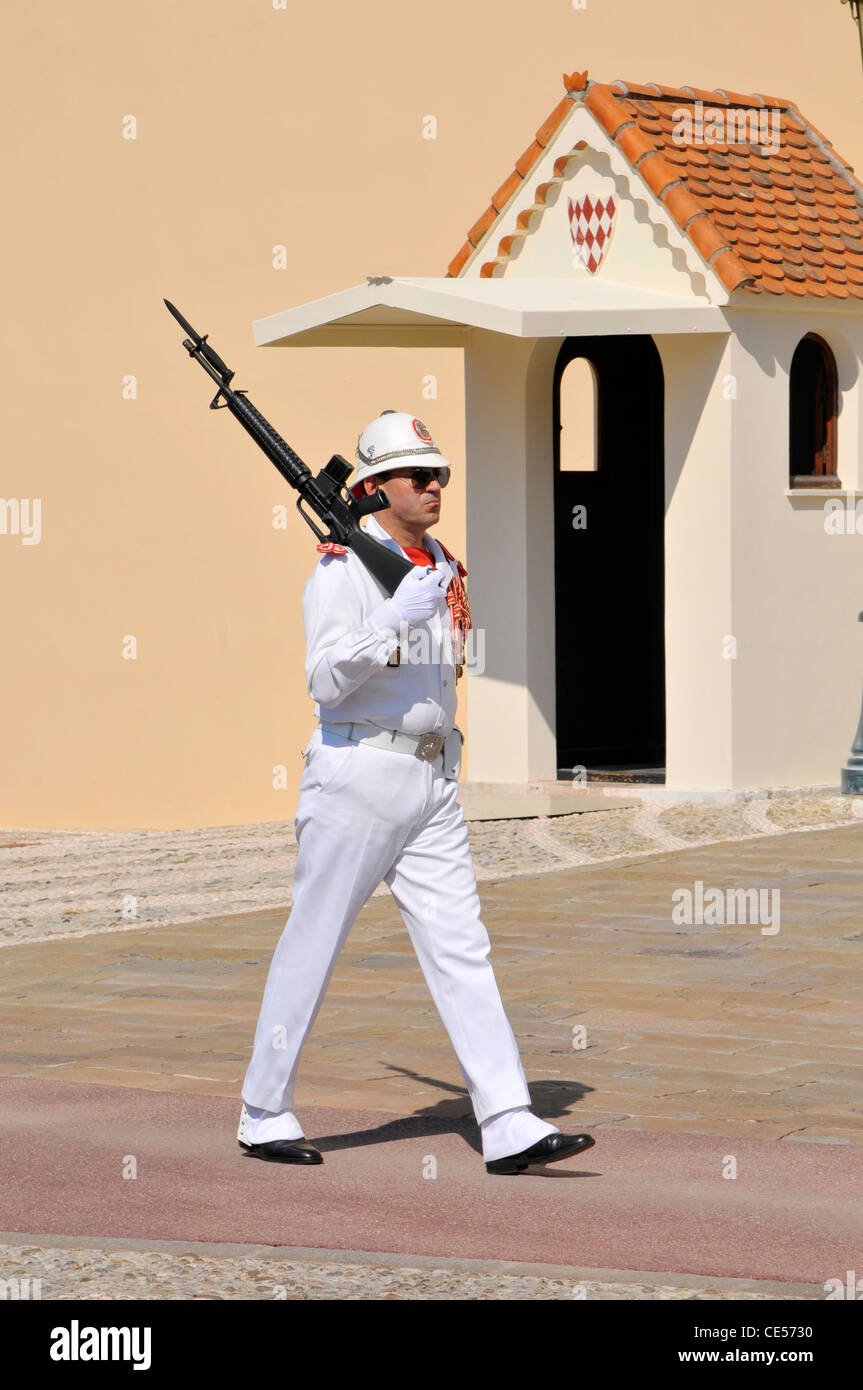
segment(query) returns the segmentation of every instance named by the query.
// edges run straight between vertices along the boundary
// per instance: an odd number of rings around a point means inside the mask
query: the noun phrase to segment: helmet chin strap
[[[372,493],[364,495],[354,499],[351,505],[354,515],[359,518],[366,516],[375,512],[385,510],[391,506],[389,500],[384,492],[379,488]]]

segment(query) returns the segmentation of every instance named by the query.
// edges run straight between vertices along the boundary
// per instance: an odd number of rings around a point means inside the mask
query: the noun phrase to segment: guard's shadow
[[[381,1063],[393,1071],[449,1094],[405,1117],[394,1118],[374,1127],[349,1133],[307,1136],[322,1153],[448,1133],[458,1134],[470,1149],[482,1156],[481,1137],[466,1088],[389,1063]],[[577,1121],[570,1115],[571,1108],[595,1088],[576,1081],[546,1080],[530,1084],[531,1108],[536,1115],[561,1129],[563,1133],[578,1131]],[[558,1177],[595,1175],[542,1166],[518,1175]],[[569,1163],[580,1156],[573,1155]]]

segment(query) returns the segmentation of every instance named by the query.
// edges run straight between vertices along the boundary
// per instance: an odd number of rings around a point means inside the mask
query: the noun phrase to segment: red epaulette
[[[439,539],[438,542],[447,559],[455,561],[460,576],[465,577],[468,573],[465,567],[447,548]]]
[[[348,553],[348,548],[332,542],[326,542],[324,543],[319,543],[316,548],[318,552],[330,554],[344,555]]]

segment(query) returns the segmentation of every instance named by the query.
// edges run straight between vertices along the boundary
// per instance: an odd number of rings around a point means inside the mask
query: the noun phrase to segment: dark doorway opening
[[[553,382],[557,775],[561,778],[587,776],[587,780],[664,781],[666,744],[664,609],[664,379],[659,354],[650,335],[568,338],[558,355]]]
[[[836,434],[838,399],[838,375],[834,356],[826,342],[816,334],[809,333],[799,342],[792,357],[789,382],[790,396],[789,423],[790,487],[842,487],[837,475]]]

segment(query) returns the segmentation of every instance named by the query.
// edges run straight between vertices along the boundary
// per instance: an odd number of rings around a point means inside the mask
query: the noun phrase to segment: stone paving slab
[[[324,1106],[306,1107],[306,1133],[324,1153],[324,1164],[310,1169],[264,1163],[242,1153],[236,1145],[237,1104],[220,1098],[126,1088],[4,1078],[0,1082],[0,1162],[4,1174],[1,1223],[4,1230],[95,1238],[165,1240],[378,1251],[408,1255],[654,1271],[661,1285],[663,1270],[711,1278],[757,1279],[822,1286],[858,1267],[863,1231],[863,1148],[599,1129],[595,1148],[563,1163],[514,1177],[488,1175],[478,1152],[474,1125],[431,1115],[396,1118],[384,1112]],[[735,1178],[726,1177],[731,1158],[737,1165]]]

